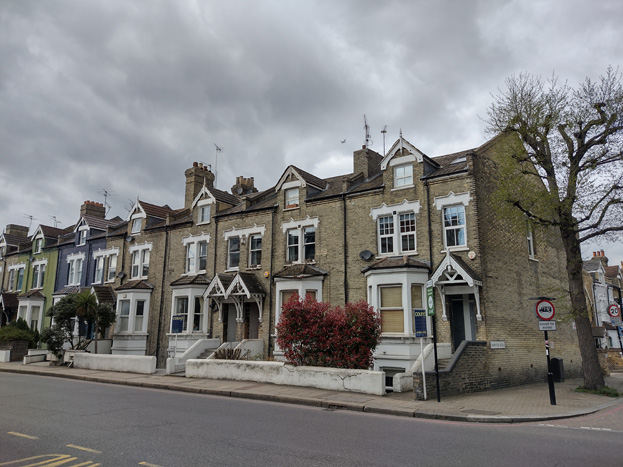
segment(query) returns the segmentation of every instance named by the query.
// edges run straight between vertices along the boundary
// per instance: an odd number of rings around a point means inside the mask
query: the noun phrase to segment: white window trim
[[[25,274],[26,263],[17,263],[6,267],[8,272],[12,271],[11,270],[15,271],[14,274],[13,280],[11,284],[9,284],[9,291],[13,291],[15,292],[23,290],[24,285],[23,278],[22,280],[22,287],[19,289],[16,288],[17,284],[17,279],[19,275],[19,270],[23,270],[24,278]]]
[[[468,206],[472,198],[469,192],[455,194],[454,192],[450,192],[448,195],[434,198],[434,204],[438,211],[443,211],[443,209],[443,208],[461,204],[466,207]],[[446,246],[446,230],[444,224],[443,212],[442,213],[441,223],[443,239],[443,246],[442,253],[449,251],[469,251],[468,242],[467,217],[468,218],[467,210],[465,208],[465,245],[453,246],[450,247]]]
[[[24,318],[30,327],[30,322],[32,318],[32,308],[38,306],[39,306],[39,320],[37,329],[40,333],[42,329],[42,324],[45,316],[44,311],[44,299],[38,299],[30,298],[25,300],[18,300],[18,306],[17,315],[19,318],[19,309],[24,306],[26,307],[26,317]]]
[[[116,328],[114,334],[117,335],[147,335],[147,326],[149,318],[150,303],[151,291],[129,291],[125,292],[117,293],[117,316],[115,322],[118,326],[121,308],[119,303],[123,300],[128,300],[130,303],[130,311],[128,321],[128,331],[119,332]],[[136,315],[136,303],[141,300],[145,301],[143,318],[142,329],[138,331],[134,331],[134,327]]]
[[[231,235],[227,237],[226,267],[226,271],[238,271],[240,268],[240,259],[241,253],[242,237],[235,235]],[[232,266],[230,263],[230,244],[232,239],[238,238],[238,266]]]
[[[308,227],[314,227],[316,231],[315,234],[315,244],[317,247],[319,218],[307,216],[305,219],[296,221],[291,218],[290,221],[282,223],[282,231],[286,238],[286,262],[293,264],[300,264],[305,263],[304,254],[304,229]],[[291,230],[298,230],[299,236],[299,242],[298,246],[299,250],[298,261],[289,261],[288,258],[287,232]],[[315,258],[313,262],[316,262]]]
[[[77,229],[78,237],[77,246],[82,246],[86,244],[87,238],[87,234],[89,229],[88,225],[84,225],[80,227]],[[84,241],[80,241],[82,240],[83,231],[84,233]]]
[[[110,259],[113,256],[117,256],[117,262],[119,258],[119,252],[120,250],[117,246],[112,248],[104,249],[99,248],[98,250],[94,251],[92,256],[95,261],[101,259],[104,263],[104,269],[101,282],[94,282],[95,284],[104,283],[110,283],[114,282],[114,276],[112,280],[109,279]],[[116,276],[116,269],[115,274]]]
[[[398,164],[394,165],[390,163],[390,165],[393,165],[393,173],[394,183],[392,191],[396,191],[414,187],[414,168],[412,164],[402,164],[398,165]],[[398,186],[396,184],[397,177],[396,176],[396,170],[405,167],[411,167],[411,183]],[[400,178],[406,178],[405,176]]]
[[[130,262],[130,277],[132,280],[141,279],[145,279],[149,276],[144,276],[142,273],[143,267],[142,256],[143,258],[142,250],[149,250],[151,254],[153,244],[150,242],[144,242],[146,243],[134,245],[129,248]],[[137,276],[132,276],[132,256],[134,252],[138,252],[140,261],[139,264],[139,270]],[[151,256],[150,261],[151,263]]]
[[[43,235],[37,235],[33,240],[33,254],[38,254],[42,252],[45,243]],[[38,249],[37,247],[37,243],[40,242]]]
[[[72,276],[68,277],[67,282],[68,286],[76,285],[80,285],[82,273],[84,269],[84,264],[86,256],[84,252],[79,253],[74,253],[67,255],[66,260],[70,268],[68,272],[71,271],[72,265],[69,263],[74,263],[73,266],[74,268]],[[74,269],[78,263],[79,260],[81,265],[80,269],[80,273],[77,278],[77,269]]]
[[[212,204],[211,200],[206,200],[199,202],[197,206],[198,210],[197,225],[201,225],[208,224],[211,222],[212,208]],[[204,208],[208,208],[208,211],[207,220],[201,220],[201,212],[202,212]]]
[[[198,243],[205,241],[208,246],[210,243],[210,233],[206,234],[202,232],[202,233],[194,236],[190,235],[182,238],[182,243],[186,250],[184,253],[184,272],[181,276],[191,276],[196,275],[201,273],[205,273],[207,266],[207,260],[206,263],[206,269],[199,269],[199,258]],[[194,253],[195,263],[193,271],[187,271],[187,249],[192,248]],[[206,255],[207,253],[207,247],[206,249]]]
[[[46,259],[42,259],[40,260],[34,261],[32,262],[33,274],[33,279],[34,277],[34,268],[43,266],[44,270],[44,274],[47,267],[48,260]],[[33,289],[39,289],[43,288],[43,280],[41,280],[41,276],[39,276],[39,283],[36,285],[33,284]]]
[[[169,334],[173,336],[178,335],[207,334],[208,330],[208,313],[206,313],[206,308],[208,305],[208,301],[202,296],[206,288],[202,286],[200,287],[187,287],[174,289],[172,290],[171,313],[171,320],[169,330]],[[177,298],[188,298],[188,325],[186,330],[181,333],[172,334],[172,330],[173,316],[175,316]],[[197,331],[193,331],[191,328],[194,321],[194,305],[196,297],[202,299],[202,311],[203,319],[202,328]]]
[[[398,204],[388,205],[384,203],[380,206],[372,209],[370,214],[376,225],[377,247],[378,257],[384,257],[400,255],[404,254],[409,255],[417,255],[417,219],[421,206],[420,201],[409,201],[405,200]],[[416,227],[416,232],[414,232],[415,240],[415,250],[402,252],[401,247],[401,236],[399,219],[401,214],[406,214],[413,213],[415,217]],[[385,253],[381,253],[381,240],[378,222],[378,217],[392,216],[394,224],[394,231],[393,235],[394,251]]]
[[[305,298],[305,290],[316,290],[316,300],[320,302],[323,300],[323,283],[324,277],[320,276],[299,279],[281,278],[275,278],[275,289],[276,293],[275,308],[275,326],[278,324],[282,306],[281,299],[281,292],[287,290],[296,290],[299,296],[299,297]],[[279,351],[278,346],[275,341],[275,351]]]
[[[251,264],[252,254],[253,252],[258,251],[260,252],[260,256],[262,255],[262,251],[264,247],[263,242],[264,237],[263,233],[257,233],[253,234],[249,234],[248,243],[248,255],[247,268],[258,269],[261,267],[261,263],[254,265]],[[258,236],[260,239],[261,246],[259,250],[252,250],[252,238]]]
[[[413,328],[413,316],[412,312],[413,308],[421,309],[424,304],[411,304],[411,285],[422,286],[422,299],[424,300],[426,296],[424,286],[428,280],[428,271],[412,271],[406,272],[402,269],[389,269],[380,271],[376,270],[369,271],[365,274],[367,282],[367,302],[372,305],[380,316],[380,288],[384,286],[396,286],[400,285],[402,288],[403,320],[405,329],[403,333],[383,333],[382,335],[386,337],[414,337],[415,335]],[[427,324],[428,336],[432,334],[432,324],[431,317],[427,316],[426,320]]]

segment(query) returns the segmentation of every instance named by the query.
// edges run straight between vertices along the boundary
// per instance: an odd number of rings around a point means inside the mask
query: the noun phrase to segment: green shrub
[[[34,333],[28,329],[28,330],[21,329],[12,323],[8,325],[0,328],[0,341],[28,341],[28,348],[34,348],[37,342],[35,339]]]

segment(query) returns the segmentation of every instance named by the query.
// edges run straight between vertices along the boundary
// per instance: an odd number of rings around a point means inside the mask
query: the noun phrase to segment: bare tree
[[[515,75],[506,80],[507,89],[500,91],[488,109],[488,132],[518,135],[522,144],[509,146],[508,159],[514,162],[514,169],[507,170],[502,195],[504,203],[526,216],[534,223],[555,228],[559,231],[566,254],[570,299],[581,353],[585,388],[593,390],[600,389],[605,385],[594,343],[582,278],[581,243],[591,239],[611,240],[623,230],[623,90],[619,71],[609,68],[596,82],[588,78],[576,88],[560,83],[554,74],[548,81],[528,74]],[[526,175],[546,188],[545,194],[522,182],[527,177],[511,176],[514,170],[516,175]]]

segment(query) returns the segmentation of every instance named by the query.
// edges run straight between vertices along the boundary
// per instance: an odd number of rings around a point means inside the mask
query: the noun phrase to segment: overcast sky
[[[588,76],[597,78],[609,66],[623,66],[623,3],[619,0],[584,0],[340,1],[233,0],[117,1],[0,0],[0,224],[28,225],[33,215],[32,230],[39,224],[54,225],[54,215],[64,228],[78,221],[80,205],[86,200],[104,202],[103,190],[109,191],[110,216],[127,217],[127,207],[137,198],[156,204],[184,207],[184,171],[196,160],[215,166],[216,144],[223,149],[217,160],[218,188],[229,190],[238,175],[253,176],[260,191],[274,185],[289,163],[322,177],[352,172],[352,152],[364,144],[364,114],[370,126],[371,148],[383,153],[383,128],[387,125],[386,148],[390,147],[402,130],[405,138],[431,157],[479,146],[486,140],[483,119],[492,96],[509,75],[523,71],[548,77],[554,71],[573,86]],[[622,242],[602,245],[612,265],[623,260]]]

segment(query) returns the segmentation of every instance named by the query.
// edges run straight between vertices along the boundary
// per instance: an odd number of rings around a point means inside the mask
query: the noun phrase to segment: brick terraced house
[[[568,305],[564,252],[556,234],[525,222],[519,227],[499,215],[494,202],[498,153],[504,150],[505,138],[499,136],[472,150],[430,158],[401,136],[384,156],[365,147],[353,153],[353,173],[322,179],[292,165],[286,168],[271,188],[259,192],[252,178],[238,177],[230,192],[217,189],[209,167],[196,163],[186,171],[184,208],[153,205],[138,199],[124,222],[106,226],[104,252],[93,273],[115,290],[117,319],[112,334],[112,354],[156,355],[161,368],[171,356],[189,355],[204,342],[204,349],[253,342],[264,356],[282,357],[274,336],[282,305],[292,294],[308,295],[336,306],[365,299],[381,315],[382,340],[375,352],[374,369],[385,371],[388,386],[401,391],[396,381],[420,368],[422,347],[426,356],[430,354],[434,318],[440,352],[448,362],[447,374],[460,374],[447,384],[463,385],[455,391],[468,391],[516,385],[546,378],[543,332],[539,332],[532,297],[556,294],[557,318],[562,318]],[[582,373],[577,338],[571,323],[560,319],[550,337],[552,356],[562,358],[568,374]],[[415,330],[414,314],[426,309],[428,287],[434,288],[435,316],[426,316],[423,343]],[[424,367],[431,370],[431,357],[425,358]]]

